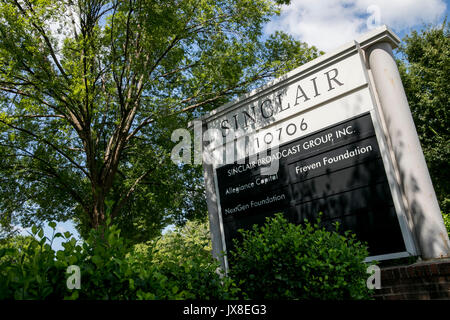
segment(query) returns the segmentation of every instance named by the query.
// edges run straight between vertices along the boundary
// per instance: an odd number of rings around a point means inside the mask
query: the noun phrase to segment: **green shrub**
[[[68,232],[64,233],[55,233],[56,223],[50,223],[54,233],[50,239],[46,238],[42,228],[32,227],[32,236],[15,238],[3,245],[0,251],[0,299],[35,299],[39,300],[46,299],[107,299],[114,298],[119,299],[127,296],[127,276],[131,275],[128,265],[123,262],[126,250],[119,236],[119,232],[114,226],[97,230],[92,230],[87,240],[81,244]],[[66,283],[68,275],[66,272],[69,265],[76,265],[80,267],[82,283],[82,290],[68,290]],[[56,252],[52,248],[52,241],[57,238],[64,238],[62,245],[64,249]]]
[[[448,213],[446,213],[442,212],[442,214],[445,226],[446,226],[447,231],[450,237],[450,214]]]
[[[352,236],[328,232],[308,223],[303,226],[291,225],[279,215],[263,226],[243,233],[243,240],[230,255],[232,267],[228,278],[219,274],[219,264],[211,255],[211,247],[207,223],[188,222],[186,226],[167,233],[157,240],[132,247],[125,242],[116,226],[110,226],[91,231],[87,240],[79,242],[68,233],[54,233],[50,240],[45,238],[41,228],[33,228],[33,237],[19,237],[0,243],[0,299],[192,299],[277,298],[294,299],[361,299],[369,297],[365,286],[366,270],[362,261],[367,255],[367,249]],[[79,265],[81,273],[81,289],[68,289],[66,285],[67,276],[66,271],[69,265]],[[54,238],[63,238],[63,250],[55,252],[50,245]]]
[[[165,280],[166,286],[170,287],[174,292],[178,293],[177,299],[231,299],[235,297],[238,290],[231,279],[223,276],[219,273],[220,266],[217,260],[214,259],[211,254],[211,243],[207,223],[189,221],[183,228],[178,228],[168,232],[159,239],[146,244],[142,244],[135,246],[134,252],[130,255],[130,259],[137,261],[141,266],[141,272],[146,273],[146,266],[151,265],[158,266],[159,275]],[[155,291],[150,288],[145,288],[149,293],[140,293],[139,298],[166,298],[162,295],[153,296],[154,292],[161,294],[159,291]],[[163,289],[162,294],[168,294]],[[152,284],[149,280],[146,284]]]
[[[0,299],[15,299],[19,300],[30,299],[43,299],[62,298],[66,292],[65,289],[65,270],[61,269],[56,262],[55,253],[45,237],[42,228],[33,227],[32,232],[33,236],[18,236],[12,239],[3,240],[0,249]],[[60,237],[65,237],[58,232],[53,238]]]
[[[367,273],[366,266],[363,261],[368,255],[367,248],[347,232],[343,235],[333,232],[329,232],[315,224],[307,222],[303,225],[295,225],[290,223],[279,214],[272,218],[268,219],[265,225],[259,228],[255,225],[252,230],[241,231],[243,238],[241,243],[235,243],[235,250],[230,253],[230,275],[236,282],[241,289],[243,298],[258,299],[369,299],[369,292],[366,286]]]
[[[224,278],[217,272],[219,264],[210,254],[208,232],[201,229],[201,225],[189,223],[188,228],[178,229],[150,245],[143,245],[133,249],[120,235],[120,230],[114,225],[92,230],[86,240],[80,243],[68,233],[55,233],[56,224],[52,223],[53,235],[50,240],[46,238],[41,228],[33,227],[33,236],[15,238],[0,245],[0,299],[87,299],[92,300],[121,299],[230,299],[237,290],[230,278]],[[67,267],[71,265],[79,265],[81,276],[81,289],[68,289],[66,284],[68,276]],[[50,245],[54,238],[63,238],[63,250],[55,252]]]
[[[130,285],[136,276],[136,273],[131,264],[127,261],[126,256],[130,249],[130,247],[120,235],[120,230],[114,225],[105,227],[103,226],[95,230],[91,230],[87,239],[80,246],[73,242],[67,242],[63,244],[65,251],[57,251],[58,262],[65,268],[72,264],[80,266],[81,276],[81,290],[71,291],[75,294],[70,298],[90,299],[88,300],[133,299],[135,295],[134,289]]]

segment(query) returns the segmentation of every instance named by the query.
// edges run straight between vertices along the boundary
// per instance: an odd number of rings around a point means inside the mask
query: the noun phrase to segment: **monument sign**
[[[368,260],[380,260],[421,255],[426,258],[449,255],[448,239],[403,89],[391,51],[400,41],[385,25],[334,52],[326,54],[294,70],[273,82],[213,111],[201,119],[206,142],[203,148],[205,178],[214,254],[227,269],[227,259],[220,254],[231,249],[240,229],[249,229],[254,224],[263,224],[266,218],[280,211],[290,221],[298,224],[305,220],[313,221],[322,213],[321,222],[330,229],[334,222],[339,222],[343,230],[352,230],[359,239],[368,243],[370,256]]]

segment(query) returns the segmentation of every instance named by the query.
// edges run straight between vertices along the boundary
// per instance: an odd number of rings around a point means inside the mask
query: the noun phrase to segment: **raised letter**
[[[235,121],[235,129],[238,129],[238,123],[237,116],[239,115],[235,114],[233,117]]]
[[[221,129],[223,129],[222,134],[224,138],[228,133],[231,128],[230,128],[228,119],[226,119],[221,122]]]
[[[299,84],[297,88],[296,101],[294,105],[295,106],[299,104],[298,101],[299,98],[304,97],[304,101],[302,102],[306,102],[306,101],[310,100],[307,96],[306,94],[300,85]],[[299,90],[301,93],[301,95],[299,95]]]
[[[317,77],[314,78],[310,80],[313,82],[313,83],[315,94],[314,98],[315,97],[316,97],[320,95],[320,92],[319,94],[316,82]]]
[[[245,128],[248,126],[247,119],[247,117],[251,119],[254,124],[256,122],[255,115],[255,107],[252,107],[253,117],[246,111],[243,111],[244,116]]]
[[[260,106],[262,116],[266,119],[273,116],[273,111],[272,104],[270,99],[267,99],[263,101]],[[269,104],[271,113],[270,115],[266,115],[264,112],[264,104],[267,102]]]
[[[279,109],[280,110],[276,113],[279,113],[286,110],[290,108],[290,104],[288,103],[286,108],[284,109],[283,110],[281,96],[283,94],[280,94],[276,97],[278,97]]]
[[[324,73],[327,77],[328,82],[329,86],[329,91],[333,90],[335,88],[332,85],[331,81],[333,81],[339,85],[340,86],[344,85],[343,84],[343,83],[337,80],[336,77],[338,76],[338,72],[337,68],[333,68],[335,69],[331,69],[331,70]],[[332,77],[330,77],[330,72],[331,72],[334,71],[334,76]]]

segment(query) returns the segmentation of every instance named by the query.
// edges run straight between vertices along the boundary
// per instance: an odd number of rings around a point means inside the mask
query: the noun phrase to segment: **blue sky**
[[[449,0],[316,0],[292,0],[290,6],[283,6],[281,15],[270,22],[265,29],[266,33],[272,33],[276,30],[282,30],[292,35],[297,39],[313,45],[326,52],[334,49],[357,38],[375,26],[385,24],[401,38],[414,29],[419,29],[425,24],[438,24],[442,22],[449,11]]]
[[[385,24],[389,27],[401,38],[412,30],[420,30],[424,24],[441,24],[449,12],[450,0],[313,0],[292,0],[290,6],[283,6],[281,15],[271,20],[265,28],[265,34],[270,34],[277,30],[281,30],[310,45],[314,45],[325,52],[335,49],[344,44],[355,39],[377,25]],[[69,231],[79,238],[72,222],[57,223],[57,232]],[[57,250],[62,249],[61,242],[58,238],[53,244],[53,248]],[[46,224],[44,230],[47,237],[51,237],[52,231]],[[26,229],[21,232],[26,234]]]

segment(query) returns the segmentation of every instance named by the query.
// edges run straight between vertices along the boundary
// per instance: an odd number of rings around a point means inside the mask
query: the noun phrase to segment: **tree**
[[[399,67],[408,100],[434,186],[442,210],[446,212],[450,211],[450,166],[449,162],[450,154],[450,120],[448,111],[450,86],[450,50],[449,25],[445,21],[440,28],[430,26],[420,32],[414,31],[405,37],[400,51],[404,59],[399,62]]]
[[[204,193],[201,183],[201,167],[177,166],[170,161],[170,133],[177,128],[184,128],[190,119],[216,107],[280,74],[318,56],[318,51],[279,32],[264,40],[262,30],[264,23],[279,10],[279,5],[288,1],[251,0],[140,0],[118,1],[92,0],[2,0],[0,5],[0,95],[2,103],[0,117],[0,212],[10,224],[16,218],[26,225],[42,221],[75,219],[82,235],[104,223],[107,210],[126,236],[137,241],[143,241],[158,233],[165,224],[204,214]]]

